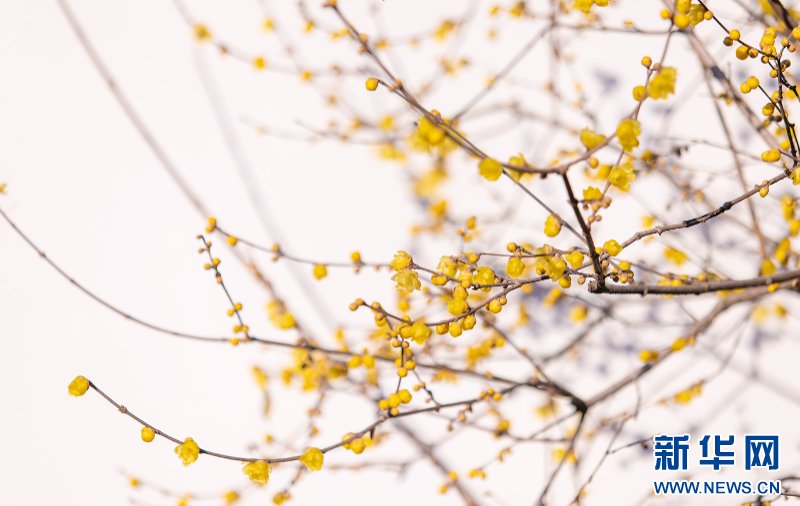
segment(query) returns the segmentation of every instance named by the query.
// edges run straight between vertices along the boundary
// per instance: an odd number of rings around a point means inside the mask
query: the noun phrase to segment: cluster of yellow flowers
[[[324,382],[336,379],[347,373],[347,363],[331,360],[326,354],[319,352],[311,352],[300,349],[293,350],[294,366],[283,369],[283,379],[286,384],[290,384],[293,378],[298,377],[302,379],[302,390],[316,390],[320,388]]]
[[[430,382],[455,382],[461,374],[491,381],[503,379],[488,370],[494,358],[504,353],[505,331],[526,327],[534,317],[533,304],[555,309],[556,321],[592,326],[587,316],[601,311],[569,290],[575,278],[580,286],[590,279],[590,291],[608,289],[604,279],[629,286],[612,285],[621,294],[643,286],[642,295],[654,286],[634,282],[634,267],[640,278],[658,280],[656,287],[679,287],[720,278],[703,267],[701,275],[673,274],[636,261],[618,258],[623,252],[632,253],[641,235],[661,235],[662,227],[625,240],[618,230],[609,230],[621,240],[609,239],[598,246],[606,232],[597,226],[614,199],[630,198],[631,184],[655,172],[664,175],[679,189],[682,201],[703,203],[705,188],[671,175],[681,170],[683,147],[639,152],[640,140],[646,144],[639,112],[650,105],[650,100],[666,100],[675,95],[678,70],[645,56],[641,61],[647,77],[632,89],[636,102],[621,120],[616,115],[606,136],[588,128],[566,126],[569,136],[550,163],[532,166],[521,153],[503,163],[471,143],[458,130],[461,112],[448,120],[435,110],[425,111],[399,79],[370,77],[365,84],[365,90],[392,93],[408,102],[420,116],[415,127],[399,113],[381,114],[375,119],[354,118],[352,124],[342,129],[341,141],[368,128],[381,136],[375,143],[380,158],[402,162],[402,169],[412,174],[414,194],[423,206],[426,223],[414,226],[415,235],[449,233],[459,242],[458,254],[441,256],[435,270],[425,267],[423,254],[417,255],[419,264],[405,251],[398,251],[389,263],[401,313],[393,314],[377,302],[369,304],[358,298],[349,306],[354,312],[363,306],[372,312],[377,329],[371,327],[363,352],[353,351],[343,333],[338,331],[335,352],[307,337],[281,299],[266,303],[267,318],[277,329],[295,329],[299,334],[290,365],[282,371],[284,382],[324,396],[330,387],[357,386],[362,392],[376,392],[385,378],[378,371],[395,364],[397,376],[391,375],[392,386],[377,403],[381,411],[373,428],[393,417],[416,414],[409,404],[415,399],[408,386],[409,376],[418,378],[413,392],[423,391],[415,401],[439,405],[421,378],[427,367],[439,369],[430,374]],[[568,192],[567,209],[546,205],[537,196],[533,198],[547,210],[543,230],[539,221],[532,233],[554,238],[553,245],[507,244],[507,254],[478,250],[476,244],[498,240],[486,232],[483,216],[458,215],[469,199],[440,192],[440,186],[448,177],[447,156],[461,146],[477,166],[479,176],[496,183],[504,174],[532,196],[539,178],[564,179]],[[758,90],[769,97],[755,123],[770,148],[761,153],[762,162],[796,164],[798,145],[782,101],[798,98],[787,78],[791,61],[782,60],[784,51],[794,52],[789,36],[777,43],[779,33],[787,34],[786,26],[765,28],[757,48],[744,43],[738,30],[726,31],[725,46],[737,45],[735,56],[741,60],[761,57],[780,89],[769,95],[770,84],[750,75],[738,88],[743,95]],[[759,274],[772,277],[796,257],[791,240],[800,233],[797,200],[790,194],[779,199],[784,220],[779,237],[762,237],[753,211],[753,229],[760,240]],[[475,403],[490,403],[485,413],[497,418],[484,430],[498,437],[507,437],[512,421],[499,411],[503,393],[488,389],[463,405],[448,427],[466,420]],[[703,4],[677,0],[672,8],[662,10],[660,15],[688,36],[702,21],[716,18]],[[639,360],[653,366],[666,357],[694,344],[694,336],[676,339],[671,346],[641,350]],[[385,39],[373,41],[349,27],[328,33],[336,40],[350,35],[368,57],[390,45]],[[380,440],[368,430],[343,436],[341,447],[359,454]],[[571,400],[580,412],[580,400],[553,387],[547,394],[550,402],[537,410],[542,417],[555,417],[559,403]],[[282,257],[305,264],[317,280],[328,278],[328,270],[343,266],[335,262],[297,260],[274,247],[275,259]],[[253,483],[266,486],[272,469],[267,459],[245,463],[243,471]],[[321,470],[325,456],[319,448],[308,446],[300,456],[284,460],[298,460],[308,472]],[[580,17],[591,27],[599,14],[592,7],[606,7],[609,0],[573,0],[569,6],[586,14]],[[684,268],[697,268],[686,253],[672,247],[658,248],[659,259]],[[203,451],[192,438],[187,438],[174,450],[185,467],[195,462]],[[782,173],[755,186],[760,197],[768,198],[771,188],[786,177],[800,185],[800,167]],[[518,311],[501,313],[512,297],[531,294],[535,284],[549,278],[547,293],[523,299]],[[685,404],[701,393],[702,381],[664,401]],[[433,31],[433,39],[444,40],[458,28],[458,23],[447,19]],[[68,387],[70,396],[83,396],[93,384],[80,375]],[[576,454],[567,446],[553,450],[554,462],[577,462]],[[583,199],[575,198],[570,181],[577,167],[592,184],[576,186]],[[241,240],[222,231],[212,216],[205,231],[222,233],[230,246],[237,246]],[[522,386],[540,386],[548,381],[535,362],[535,370]],[[506,9],[513,17],[536,16],[522,1]],[[198,43],[214,40],[205,25],[197,24],[191,29]],[[439,350],[445,350],[461,364],[457,368],[439,367]],[[344,267],[357,270],[368,265],[383,269],[385,264],[364,264],[358,251]],[[266,395],[270,386],[265,371],[255,366],[256,381]],[[257,70],[267,70],[269,64],[263,56],[242,59]],[[151,443],[157,434],[170,437],[147,425],[141,429],[141,440]],[[726,86],[718,104],[745,100]],[[458,485],[458,473],[449,471],[441,492]],[[219,258],[211,258],[204,268],[215,273],[220,284]],[[420,172],[411,167],[416,158],[426,156],[431,162]],[[527,350],[510,341],[512,350],[534,362]],[[460,64],[442,60],[440,70],[454,71]],[[279,505],[291,496],[286,490],[275,495],[273,501]],[[663,229],[688,228],[703,221],[685,219],[684,224]],[[582,351],[572,343],[561,354],[575,356]],[[469,478],[486,478],[483,468],[469,470]],[[305,82],[316,78],[310,69],[297,72]],[[224,495],[227,505],[240,499],[236,491]],[[243,305],[236,302],[227,314],[238,317]],[[773,122],[785,125],[773,134],[765,129]],[[232,330],[248,334],[248,327],[239,323]],[[718,214],[739,203],[741,199],[726,203]],[[307,19],[306,30],[323,29]],[[492,76],[487,91],[504,76]],[[309,411],[310,420],[319,415],[321,407]],[[245,237],[237,248],[253,246]],[[655,218],[648,218],[644,228],[653,227]],[[496,192],[503,185],[483,185]],[[795,39],[800,38],[800,26],[792,31]],[[511,112],[520,113],[516,103],[508,107]],[[770,292],[782,286],[770,281]],[[613,151],[617,162],[604,159]],[[644,188],[642,181],[634,185],[634,191]],[[312,424],[310,435],[317,435],[316,424]],[[511,451],[500,451],[498,462]],[[581,110],[585,104],[579,100],[574,109]],[[429,273],[431,287],[423,286]],[[269,19],[264,29],[274,28]],[[474,164],[469,176],[475,179]],[[597,326],[609,315],[603,314]]]
[[[412,398],[412,394],[406,389],[402,389],[395,393],[390,394],[387,398],[379,401],[379,407],[383,410],[387,410],[393,415],[397,415],[398,412],[397,408],[402,404],[407,404],[411,402]]]
[[[473,369],[478,362],[489,356],[492,350],[503,347],[506,341],[501,337],[497,335],[491,335],[486,339],[485,339],[480,343],[467,348],[466,355],[467,365],[469,369]]]
[[[706,10],[704,6],[698,3],[692,4],[691,0],[677,0],[675,7],[676,13],[674,16],[673,21],[677,27],[682,29],[691,26],[696,26],[704,20],[710,20],[714,16],[711,12]],[[672,15],[668,8],[661,11],[661,17],[665,19],[670,19]]]
[[[407,138],[407,143],[413,150],[423,152],[430,152],[434,150],[442,157],[454,151],[459,146],[448,135],[448,130],[454,128],[450,121],[441,117],[438,112],[434,110],[432,114],[440,119],[441,123],[434,124],[428,117],[421,117],[418,121],[418,128]]]
[[[356,454],[361,454],[368,447],[372,446],[374,443],[370,436],[367,434],[357,437],[351,433],[347,433],[342,439],[342,441],[350,441],[342,445],[343,448],[352,451]]]
[[[610,0],[575,0],[575,7],[581,10],[586,13],[589,13],[592,6],[595,5],[602,7],[608,6]]]

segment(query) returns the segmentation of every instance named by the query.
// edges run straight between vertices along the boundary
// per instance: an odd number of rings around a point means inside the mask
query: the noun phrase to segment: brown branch
[[[589,291],[598,294],[604,293],[609,294],[639,294],[644,296],[649,294],[674,295],[694,295],[720,291],[724,291],[756,287],[762,287],[792,281],[791,288],[796,289],[800,275],[800,270],[794,270],[768,276],[763,276],[742,280],[720,280],[701,282],[695,282],[678,286],[645,284],[628,284],[599,286],[594,281],[589,284]],[[789,288],[788,283],[781,288]]]
[[[755,300],[769,293],[768,288],[758,288],[739,294],[731,295],[721,301],[703,318],[694,323],[688,332],[684,334],[686,338],[692,338],[708,329],[718,316],[731,307],[742,302]],[[656,360],[647,363],[624,377],[587,401],[587,406],[590,408],[603,401],[637,380],[674,353],[670,348],[665,352],[660,354]]]

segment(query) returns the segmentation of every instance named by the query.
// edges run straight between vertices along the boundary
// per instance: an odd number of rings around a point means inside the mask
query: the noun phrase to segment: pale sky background
[[[314,398],[274,387],[272,417],[261,417],[262,400],[249,372],[254,363],[278,372],[290,355],[280,350],[198,343],[164,336],[124,320],[85,296],[47,265],[3,221],[0,225],[0,325],[4,348],[0,356],[0,384],[4,385],[0,434],[0,503],[45,505],[174,504],[174,499],[126,486],[129,474],[173,491],[215,497],[197,504],[221,504],[220,493],[247,482],[238,463],[203,457],[185,470],[173,453],[174,444],[160,439],[146,446],[139,438],[140,427],[92,392],[79,399],[67,396],[66,385],[80,373],[135,413],[177,438],[192,437],[207,449],[242,455],[267,432],[287,441],[305,422],[305,411]],[[459,248],[456,239],[423,246],[412,241],[408,227],[422,218],[400,165],[377,160],[371,147],[325,142],[311,144],[258,135],[239,120],[244,116],[304,136],[296,121],[323,127],[331,117],[319,96],[295,76],[254,70],[197,43],[169,0],[118,1],[72,0],[70,5],[122,89],[190,185],[227,230],[265,245],[279,240],[286,250],[306,257],[345,261],[355,249],[368,261],[388,261],[398,248],[418,252],[429,264]],[[165,172],[122,111],[86,55],[54,0],[1,1],[0,6],[0,182],[9,184],[0,206],[34,242],[71,276],[106,301],[142,319],[169,328],[206,335],[227,335],[231,328],[224,296],[196,252],[205,222]],[[797,299],[781,302],[794,311],[787,320],[748,328],[727,372],[705,390],[702,406],[651,408],[618,439],[623,444],[660,431],[695,429],[721,434],[774,433],[782,435],[782,476],[800,471],[798,438]],[[346,305],[356,297],[393,303],[395,294],[386,272],[329,270],[330,276],[317,284],[306,266],[273,265],[265,255],[254,256],[303,322],[328,346],[338,325],[370,330],[372,315],[348,312]],[[402,479],[383,471],[313,473],[292,490],[293,503],[404,504],[461,504],[458,494],[436,492],[445,479],[426,463],[417,463]],[[633,107],[628,92],[642,78],[641,55],[659,56],[664,37],[627,38],[611,34],[606,47],[588,41],[570,48],[583,60],[588,92],[604,115],[598,121],[608,131]],[[472,29],[464,54],[470,55],[472,87],[447,81],[429,105],[448,113],[472,96],[489,73],[498,71],[534,33],[533,27],[497,23],[501,35],[495,45],[486,44],[484,21]],[[254,0],[190,0],[187,5],[216,35],[279,64],[286,61],[272,38],[260,32],[262,13]],[[483,483],[466,483],[487,504],[531,504],[551,468],[549,450],[522,446]],[[653,478],[651,454],[637,448],[610,460],[590,489],[592,504],[642,504]],[[545,215],[505,181],[493,187],[478,177],[472,161],[464,157],[455,184],[469,196],[452,204],[455,215],[500,211],[504,203],[517,202],[520,226],[540,229]],[[295,339],[272,328],[262,308],[268,298],[216,236],[224,276],[255,334],[282,340]],[[292,2],[273,0],[286,27],[313,66],[337,61],[351,67],[367,65],[351,44],[316,32],[304,37]],[[392,34],[430,32],[445,16],[460,17],[466,1],[409,2],[388,1],[386,20]],[[325,446],[374,421],[374,410],[362,400],[336,394],[315,444]],[[393,110],[406,125],[416,119],[392,95],[365,92],[362,75],[338,83],[351,105],[373,120]],[[725,340],[713,354],[698,346],[680,369],[668,365],[648,384],[652,391],[675,392],[666,381],[716,367],[731,343]],[[462,475],[501,448],[490,438],[477,438],[473,445],[444,445],[441,459]],[[327,463],[383,462],[415,455],[415,449],[396,435],[378,453],[329,453]],[[641,18],[659,28],[660,1],[628,1],[609,9],[612,21]],[[678,92],[698,86],[696,61],[686,59],[685,41],[677,39],[668,58],[681,69]],[[539,134],[525,129],[509,137],[485,143],[504,157],[530,148]],[[686,106],[679,131],[683,139],[706,133],[697,118],[712,110],[701,99]],[[528,94],[523,86],[542,81],[536,52],[520,66],[510,99]],[[598,390],[594,378],[567,363],[554,371],[588,397]],[[286,465],[277,469],[266,489],[242,503],[265,504],[294,474]],[[634,230],[643,211],[633,200],[612,215],[621,228]],[[553,504],[568,504],[578,482],[566,473],[551,497]],[[372,28],[363,1],[339,2],[358,24]],[[521,395],[514,409],[530,420],[542,397]],[[413,65],[417,78],[431,72],[442,45]],[[675,335],[646,326],[636,339],[668,343]],[[484,246],[499,251],[519,233],[506,229]],[[415,426],[421,433],[442,434],[444,422],[431,417]],[[608,365],[619,375],[637,365],[635,353]],[[741,314],[733,310],[713,335],[721,339]],[[617,80],[616,94],[599,95],[599,83],[610,76]],[[740,504],[746,498],[700,499],[695,504]],[[236,157],[223,137],[224,125],[232,125]],[[698,155],[701,162],[724,164],[717,152]],[[525,97],[546,113],[540,90]],[[776,479],[775,473],[750,473],[746,479]],[[723,479],[745,479],[740,465]],[[600,435],[594,449],[604,452],[609,437]],[[499,127],[489,118],[472,132]],[[731,272],[751,276],[731,258]],[[651,503],[678,504],[683,498],[663,498]],[[722,39],[703,24],[703,38]],[[656,189],[643,200],[667,198]],[[699,470],[694,479],[715,479]],[[497,501],[480,495],[491,488]],[[664,112],[661,103],[644,113]],[[254,179],[242,180],[243,166]],[[250,195],[266,206],[257,210]],[[490,5],[480,1],[482,18]],[[751,142],[752,154],[764,150]]]

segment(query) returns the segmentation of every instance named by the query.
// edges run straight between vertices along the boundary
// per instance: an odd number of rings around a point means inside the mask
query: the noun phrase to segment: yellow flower
[[[375,91],[377,88],[379,83],[377,79],[375,78],[369,78],[366,82],[366,89],[370,91]]]
[[[393,118],[390,116],[386,116],[378,123],[378,127],[383,131],[390,132],[395,130],[395,126]]]
[[[789,256],[791,252],[791,244],[789,238],[784,238],[778,245],[774,253],[774,258],[780,262],[780,263],[785,265],[788,261]]]
[[[525,266],[523,262],[520,258],[516,257],[509,258],[508,264],[506,270],[507,274],[513,278],[517,278],[524,272]]]
[[[396,287],[398,291],[409,293],[420,288],[421,284],[417,273],[409,269],[403,269],[393,275],[391,279],[397,283]]]
[[[632,166],[628,164],[613,167],[609,175],[609,182],[621,190],[627,192],[630,188],[630,183],[637,179]]]
[[[436,147],[441,155],[445,155],[457,147],[457,145],[452,139],[448,138],[443,126],[434,124],[426,117],[421,117],[418,123],[418,128],[407,140],[410,146],[417,151],[430,152],[432,147]],[[444,123],[449,126],[448,120],[443,119]]]
[[[673,248],[667,248],[664,252],[664,257],[669,260],[673,262],[677,265],[680,265],[687,261],[688,259],[687,255],[680,251]]]
[[[509,158],[508,164],[515,166],[524,167],[529,166],[521,152],[518,156],[513,156]],[[506,169],[507,173],[515,183],[519,183],[519,182],[523,174],[524,173],[517,170],[510,169]]]
[[[298,460],[310,471],[318,471],[322,468],[323,462],[324,457],[322,452],[317,448],[309,447]]]
[[[487,267],[479,267],[472,277],[473,282],[477,284],[484,285],[489,285],[494,283],[495,275],[491,269]]]
[[[197,24],[193,26],[193,34],[196,40],[201,43],[205,42],[211,39],[211,34],[205,25],[201,24]]]
[[[555,449],[552,451],[553,463],[557,464],[563,461],[569,463],[573,463],[578,462],[572,450],[568,452],[564,449]]]
[[[421,322],[416,322],[411,326],[412,338],[418,345],[422,345],[425,341],[431,334],[431,329]]]
[[[604,243],[603,249],[607,252],[612,256],[618,255],[623,249],[623,248],[617,241],[612,239]]]
[[[495,181],[499,179],[503,172],[502,165],[497,161],[493,159],[489,158],[485,158],[480,161],[479,166],[479,173],[489,181]]]
[[[428,209],[432,216],[436,218],[440,218],[446,213],[447,207],[447,200],[442,200],[437,203],[428,205]]]
[[[257,70],[261,70],[265,69],[267,64],[265,59],[262,57],[257,57],[253,59],[253,65]]]
[[[796,202],[791,195],[785,195],[781,200],[781,204],[784,217],[785,220],[790,221],[794,218],[794,211],[796,206]]]
[[[393,268],[398,271],[405,269],[410,265],[412,261],[412,257],[404,251],[399,251],[394,255],[394,259],[390,263]]]
[[[658,351],[647,350],[643,350],[640,354],[640,360],[644,362],[649,362],[657,360],[659,355]]]
[[[577,305],[570,311],[570,319],[576,323],[581,321],[585,319],[588,313],[588,309],[582,305]]]
[[[656,75],[652,77],[648,86],[648,96],[656,100],[663,99],[667,99],[669,94],[674,94],[674,90],[677,73],[676,69],[671,67],[662,67]]]
[[[318,280],[320,280],[327,276],[327,269],[325,265],[321,264],[317,264],[314,266],[313,273],[314,277]]]
[[[605,141],[606,137],[604,135],[600,135],[591,130],[584,128],[580,133],[580,141],[586,148],[590,150],[597,146]]]
[[[392,161],[404,162],[406,157],[405,154],[390,143],[384,143],[379,146],[376,151],[378,156],[382,159]]]
[[[602,191],[597,188],[591,186],[583,190],[583,194],[584,200],[594,200],[602,198]]]
[[[452,257],[446,256],[441,257],[441,258],[437,268],[440,271],[445,275],[451,277],[455,276],[457,272],[457,263]]]
[[[545,272],[553,282],[557,282],[563,275],[566,269],[566,263],[562,259],[558,258],[551,258],[545,265]]]
[[[772,261],[768,259],[764,259],[761,266],[760,275],[763,276],[768,276],[773,274],[778,270]]]
[[[229,506],[233,504],[239,500],[240,498],[237,492],[233,491],[229,491],[222,496],[225,501],[226,506]]]
[[[482,479],[486,479],[486,475],[484,471],[479,469],[471,469],[469,473],[469,477],[471,478],[478,477]]]
[[[89,380],[82,376],[78,376],[69,384],[68,389],[69,395],[77,397],[84,395],[87,391],[89,387]]]
[[[287,311],[284,304],[278,301],[272,301],[267,304],[267,310],[270,322],[279,329],[289,329],[295,327],[295,320],[292,314]]]
[[[364,441],[360,438],[356,438],[351,441],[343,445],[342,444],[343,448],[351,450],[356,454],[359,454],[363,452],[366,446]],[[389,405],[391,406],[393,402],[393,395],[397,400],[397,404],[391,407],[395,407],[400,404],[399,398],[396,393],[389,396]],[[347,433],[343,438],[342,441],[346,441],[355,435],[351,433]]]
[[[247,463],[243,469],[243,473],[247,475],[250,480],[261,485],[266,485],[269,479],[269,473],[272,472],[271,466],[265,460],[257,460],[259,461]]]
[[[594,0],[576,0],[575,3],[575,7],[580,9],[584,11],[582,12],[588,13],[593,5],[594,5]]]
[[[174,450],[181,460],[184,466],[188,466],[192,463],[196,461],[199,455],[199,446],[191,437],[185,439],[184,443],[177,446]]]
[[[688,15],[691,26],[695,26],[704,20],[704,16],[706,9],[702,5],[698,4],[693,4]]]
[[[579,251],[575,251],[566,255],[565,254],[566,259],[573,268],[576,269],[582,266],[584,259],[584,255]]]
[[[458,298],[452,298],[447,303],[447,310],[452,314],[457,316],[467,312],[468,308],[466,301]]]
[[[545,223],[544,233],[549,237],[554,237],[558,235],[561,229],[561,224],[557,218],[553,215],[549,215]]]
[[[434,37],[440,42],[443,42],[446,37],[454,30],[456,26],[454,22],[450,20],[445,20],[433,33]]]
[[[628,152],[632,151],[635,147],[639,146],[639,142],[637,138],[641,133],[641,126],[638,121],[631,119],[624,119],[619,124],[616,132],[618,137],[618,143],[622,146],[624,151]]]

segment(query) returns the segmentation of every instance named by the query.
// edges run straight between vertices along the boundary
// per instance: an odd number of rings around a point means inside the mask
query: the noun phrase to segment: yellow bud
[[[68,391],[69,395],[77,397],[82,396],[86,393],[88,389],[90,384],[88,379],[82,376],[78,376],[68,385]]]
[[[144,427],[141,431],[141,437],[144,442],[148,443],[153,441],[155,437],[155,432],[153,428],[149,427]]]
[[[325,265],[320,264],[316,264],[314,267],[313,272],[314,277],[318,280],[320,280],[327,276],[327,270]]]

